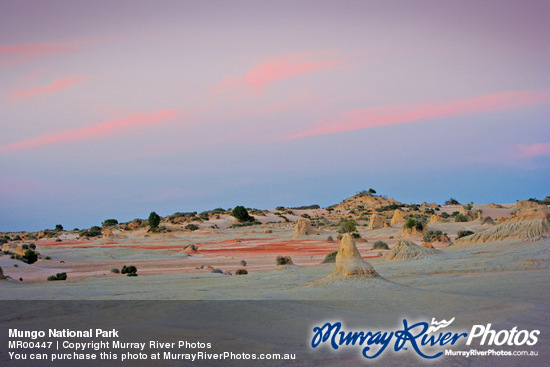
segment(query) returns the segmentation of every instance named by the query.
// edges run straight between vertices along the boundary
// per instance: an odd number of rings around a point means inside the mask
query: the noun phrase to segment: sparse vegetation
[[[441,241],[443,240],[443,236],[444,236],[441,230],[429,230],[425,232],[423,238],[424,242],[428,242]]]
[[[337,250],[326,255],[324,260],[323,263],[334,263],[338,252]]]
[[[234,217],[240,222],[252,222],[254,221],[254,217],[250,216],[247,210],[244,206],[237,206],[232,210],[231,215]]]
[[[460,205],[460,203],[455,199],[451,197],[449,200],[445,201],[445,205]]]
[[[29,264],[32,264],[38,260],[38,256],[35,251],[31,249],[27,249],[24,254],[20,259],[22,261]]]
[[[424,227],[423,223],[420,221],[418,221],[411,217],[409,217],[403,226],[403,228],[408,229],[415,229],[420,232],[423,231]]]
[[[137,276],[137,269],[136,267],[132,265],[128,266],[124,265],[120,271],[121,274],[127,274],[127,276]],[[135,275],[130,275],[133,274]]]
[[[102,227],[110,227],[118,224],[118,220],[116,219],[106,219],[106,220],[102,222]]]
[[[491,225],[495,223],[493,219],[492,218],[488,216],[489,217],[485,217],[482,224],[491,224]]]
[[[92,226],[90,229],[86,230],[84,230],[79,233],[80,237],[84,237],[84,236],[88,237],[92,237],[101,236],[102,234],[101,228],[97,226]]]
[[[354,220],[350,219],[344,219],[340,224],[340,231],[344,233],[351,233],[356,231],[356,226],[357,224]]]
[[[58,273],[55,275],[49,276],[47,279],[47,281],[60,281],[65,280],[67,279],[67,275],[64,271],[63,273]]]
[[[389,247],[387,243],[383,241],[379,240],[374,243],[372,247],[372,250],[379,249],[389,250]]]
[[[193,224],[189,224],[185,226],[186,231],[187,230],[194,231],[199,229],[199,227],[197,225]]]
[[[457,222],[467,222],[468,220],[468,218],[463,214],[460,213],[458,214],[454,217],[454,221]]]
[[[276,261],[277,265],[283,265],[292,264],[292,261],[290,257],[288,256],[277,256]]]
[[[461,230],[457,232],[457,239],[467,236],[475,234],[473,233],[475,232],[468,230]]]
[[[156,229],[159,225],[161,220],[160,216],[155,212],[151,212],[148,219],[148,224],[152,230]]]

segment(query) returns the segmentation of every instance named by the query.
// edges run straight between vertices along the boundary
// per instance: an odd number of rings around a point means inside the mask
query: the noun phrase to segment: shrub
[[[118,224],[118,220],[114,219],[108,219],[102,222],[102,224],[103,227],[108,227],[113,226]]]
[[[457,232],[457,239],[467,236],[475,234],[473,233],[475,232],[468,230],[461,230]]]
[[[485,217],[482,224],[494,224],[494,220],[490,217]]]
[[[448,213],[444,212],[439,215],[443,218],[445,218],[445,219],[450,217],[450,215]]]
[[[468,218],[463,214],[460,213],[456,215],[454,219],[455,222],[467,222],[468,220]]]
[[[136,267],[132,265],[128,266],[124,265],[121,270],[120,273],[122,274],[126,274],[137,273],[137,269]]]
[[[305,206],[292,207],[291,209],[300,210],[316,209],[320,209],[320,206],[316,204],[313,205]],[[283,208],[279,210],[284,210],[284,207],[281,207]]]
[[[247,266],[247,262],[245,260],[241,260],[240,263],[242,266]]]
[[[34,250],[36,249],[36,245],[33,243],[32,243],[28,244],[28,246],[29,248]]]
[[[3,238],[1,238],[0,241],[0,245],[1,245],[8,242],[9,241]]]
[[[418,231],[422,231],[424,228],[424,226],[421,221],[418,221],[413,218],[409,217],[405,223],[403,227],[407,229],[415,229]]]
[[[335,262],[338,251],[334,251],[326,255],[324,260],[323,263],[333,263]]]
[[[54,241],[57,242],[61,242],[63,241],[59,238],[58,238]]]
[[[350,219],[344,219],[340,224],[340,228],[342,232],[347,233],[355,232],[356,230],[356,223],[354,220]]]
[[[473,206],[471,202],[470,204],[465,205],[465,209],[468,210],[472,210]]]
[[[376,241],[373,245],[372,250],[378,249],[382,249],[389,250],[389,247],[387,243],[379,240],[380,241]]]
[[[455,199],[451,197],[449,200],[445,201],[445,205],[460,205],[460,203]]]
[[[210,219],[209,218],[208,212],[201,212],[199,215],[200,218],[206,221]]]
[[[51,260],[51,257],[49,256],[45,256],[45,258],[43,259],[47,260]]]
[[[114,273],[116,274],[120,273],[120,270],[118,268],[114,268],[110,270],[112,272],[110,273]]]
[[[50,281],[58,281],[65,280],[67,279],[67,275],[64,271],[63,273],[57,273],[54,277],[54,275],[48,277],[47,280]]]
[[[159,215],[155,212],[151,212],[148,219],[148,225],[149,225],[151,229],[153,229],[157,228],[160,223],[161,219]]]
[[[328,242],[334,242],[334,240],[332,236],[328,236],[326,240]]]
[[[248,274],[248,271],[245,269],[237,269],[235,273],[235,275],[244,275]]]
[[[63,231],[63,226],[60,224],[56,224],[55,229],[55,231]]]
[[[426,242],[441,241],[443,236],[443,235],[442,231],[438,230],[429,230],[424,234],[423,239]]]
[[[31,249],[27,249],[25,252],[25,254],[21,257],[21,261],[26,262],[24,263],[32,264],[38,260],[38,256],[37,256],[36,252]]]
[[[27,244],[22,244],[22,249],[29,249],[29,245]]]
[[[291,264],[292,262],[291,258],[287,256],[277,256],[276,261],[277,265],[282,265]]]
[[[237,206],[232,210],[231,215],[234,217],[240,222],[252,222],[254,221],[254,217],[250,216],[247,210],[244,206]]]
[[[300,216],[307,219],[309,219],[312,217],[306,213],[305,213]]]
[[[185,226],[185,229],[193,231],[197,230],[200,228],[197,225],[193,224],[189,224]]]
[[[361,238],[361,236],[358,232],[354,232],[350,235],[352,235],[352,237],[356,239]]]
[[[81,231],[80,234],[81,237],[85,236],[90,237],[100,236],[102,233],[101,228],[97,226],[94,226],[90,228],[91,229]]]
[[[223,274],[223,271],[221,269],[217,268],[216,268],[212,270],[211,269],[211,273],[216,273]]]

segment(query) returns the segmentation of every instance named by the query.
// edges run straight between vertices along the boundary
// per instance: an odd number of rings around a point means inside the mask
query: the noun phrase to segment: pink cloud
[[[452,116],[465,115],[495,111],[502,111],[538,105],[550,102],[550,90],[537,90],[535,91],[510,91],[490,94],[461,100],[449,101],[441,101],[412,105],[408,104],[394,105],[364,109],[350,110],[343,113],[338,119],[317,121],[310,129],[285,138],[285,140],[297,139],[317,135],[331,134],[370,128],[423,121]]]
[[[516,151],[518,152],[518,156],[524,158],[532,158],[540,156],[545,156],[550,155],[550,143],[536,143],[529,145],[516,145]]]
[[[213,90],[217,92],[232,88],[251,88],[257,91],[269,84],[277,81],[331,69],[343,62],[343,58],[338,59],[322,60],[313,61],[313,59],[326,55],[322,55],[310,53],[299,53],[279,56],[263,62],[249,69],[245,74],[238,76],[229,76],[223,79],[223,81],[213,87]]]
[[[73,86],[81,83],[90,78],[86,76],[76,76],[72,77],[61,79],[56,80],[46,86],[23,90],[20,90],[12,92],[11,97],[13,100],[24,99],[35,95],[53,92]]]
[[[111,120],[94,125],[60,132],[48,133],[7,145],[0,146],[0,153],[8,153],[35,147],[44,146],[105,138],[114,134],[127,132],[131,128],[133,132],[137,129],[144,129],[174,119],[180,115],[180,111],[173,109],[166,109],[147,114],[138,113],[121,119]]]
[[[29,45],[2,46],[0,48],[0,66],[18,64],[39,59],[51,55],[65,53],[74,50],[76,47],[60,44],[33,44]]]

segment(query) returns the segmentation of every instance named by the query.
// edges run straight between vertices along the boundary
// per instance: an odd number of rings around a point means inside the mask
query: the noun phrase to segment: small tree
[[[103,227],[108,227],[113,226],[118,224],[118,221],[115,219],[108,219],[101,223]]]
[[[236,218],[239,222],[245,222],[250,221],[250,222],[254,221],[254,217],[250,216],[248,212],[244,206],[236,206],[232,211],[231,215]]]
[[[159,215],[155,212],[151,212],[148,219],[148,223],[151,229],[153,229],[157,228],[160,223],[161,219]]]
[[[368,193],[371,194],[376,194],[376,191],[374,189],[370,188],[369,187]]]
[[[55,229],[57,231],[63,231],[63,226],[60,224],[56,224]]]
[[[25,254],[21,257],[21,261],[26,262],[24,263],[32,264],[38,260],[38,256],[37,256],[36,252],[31,249],[27,249],[25,252]]]
[[[449,200],[445,201],[445,205],[460,205],[460,203],[455,199],[451,197]]]
[[[354,220],[350,219],[345,219],[341,222],[340,227],[342,232],[347,233],[355,232],[356,230],[356,223]]]

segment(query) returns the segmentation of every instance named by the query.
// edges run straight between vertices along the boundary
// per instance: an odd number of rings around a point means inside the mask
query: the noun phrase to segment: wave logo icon
[[[442,320],[439,322],[437,322],[435,318],[432,318],[431,325],[428,329],[426,333],[430,333],[435,332],[440,329],[448,327],[455,319],[455,317],[453,317],[450,321]]]

